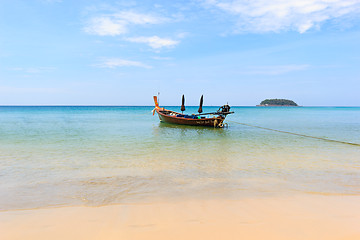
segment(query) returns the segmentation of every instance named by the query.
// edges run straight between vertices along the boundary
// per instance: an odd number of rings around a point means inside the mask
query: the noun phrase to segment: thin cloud
[[[142,14],[131,11],[124,11],[117,13],[113,14],[114,17],[118,19],[120,19],[127,22],[131,24],[141,24],[139,25],[146,24],[158,24],[164,21],[165,19],[166,18],[159,17],[149,14]]]
[[[286,65],[266,66],[257,66],[249,67],[241,72],[242,74],[251,75],[280,75],[285,74],[290,72],[307,70],[310,66],[305,64],[303,65]]]
[[[236,32],[253,32],[257,33],[266,32],[275,32],[293,30],[303,33],[313,28],[319,28],[321,24],[329,20],[336,19],[350,15],[355,15],[360,13],[360,0],[274,0],[270,1],[266,0],[204,0],[206,6],[221,10],[231,14],[237,18]]]
[[[95,65],[96,67],[105,68],[109,68],[126,67],[135,67],[148,68],[146,69],[152,68],[152,67],[141,62],[128,60],[116,58],[108,58],[110,59],[105,59],[100,63]]]
[[[35,74],[47,72],[51,72],[55,70],[57,68],[51,67],[25,67],[27,68],[21,67],[15,67],[13,68],[9,68],[9,70],[14,71],[16,71],[31,74]]]
[[[110,17],[96,17],[91,19],[90,20],[85,28],[84,27],[85,32],[89,33],[90,34],[102,36],[114,36],[126,33],[127,31],[127,23],[123,21],[114,19]]]
[[[169,38],[161,38],[157,36],[153,36],[151,37],[138,37],[128,38],[124,39],[130,42],[145,43],[147,44],[154,49],[159,49],[165,47],[172,47],[178,44],[180,42]]]
[[[115,36],[127,33],[130,25],[142,25],[155,24],[159,24],[167,20],[165,18],[149,14],[145,14],[137,13],[133,11],[121,11],[116,13],[110,14],[102,14],[98,16],[93,17],[89,19],[84,28],[84,31],[89,34],[104,36]]]
[[[0,93],[9,94],[29,93],[54,93],[63,92],[63,90],[62,89],[54,88],[41,88],[23,87],[16,87],[0,86]]]
[[[187,33],[189,32],[182,32],[180,33],[179,33],[175,36],[180,39],[181,39],[186,37],[191,34]]]
[[[43,3],[61,3],[64,1],[62,0],[42,0]]]
[[[152,58],[152,59],[159,60],[165,60],[166,61],[174,59],[170,57],[165,57],[155,56],[153,57]]]

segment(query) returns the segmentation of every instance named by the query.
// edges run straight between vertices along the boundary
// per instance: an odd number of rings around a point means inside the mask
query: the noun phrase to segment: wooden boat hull
[[[222,126],[224,119],[220,117],[209,118],[197,119],[189,119],[177,117],[169,116],[163,114],[157,111],[160,121],[168,123],[185,125],[198,126],[202,126],[217,127]]]

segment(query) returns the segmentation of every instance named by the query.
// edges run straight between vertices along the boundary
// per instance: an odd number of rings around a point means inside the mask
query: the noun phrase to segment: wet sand
[[[168,201],[139,204],[128,204],[97,207],[87,207],[83,206],[25,210],[6,211],[0,212],[0,239],[4,240],[27,239],[45,240],[50,239],[124,239],[128,240],[147,239],[167,240],[172,239],[233,239],[262,240],[266,239],[287,240],[317,240],[321,239],[334,240],[360,240],[360,196],[329,196],[310,194],[276,197],[252,198],[247,198],[236,200],[221,199],[213,200],[185,200],[174,202]]]

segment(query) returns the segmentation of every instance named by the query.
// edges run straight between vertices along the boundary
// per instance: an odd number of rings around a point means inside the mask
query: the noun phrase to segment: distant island
[[[298,106],[294,101],[285,99],[266,99],[261,102],[260,105],[256,105],[259,106]]]

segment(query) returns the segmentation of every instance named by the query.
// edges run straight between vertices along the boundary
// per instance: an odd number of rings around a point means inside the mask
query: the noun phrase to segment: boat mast
[[[182,98],[182,103],[181,108],[182,114],[184,110],[185,112],[185,98],[183,93]]]

